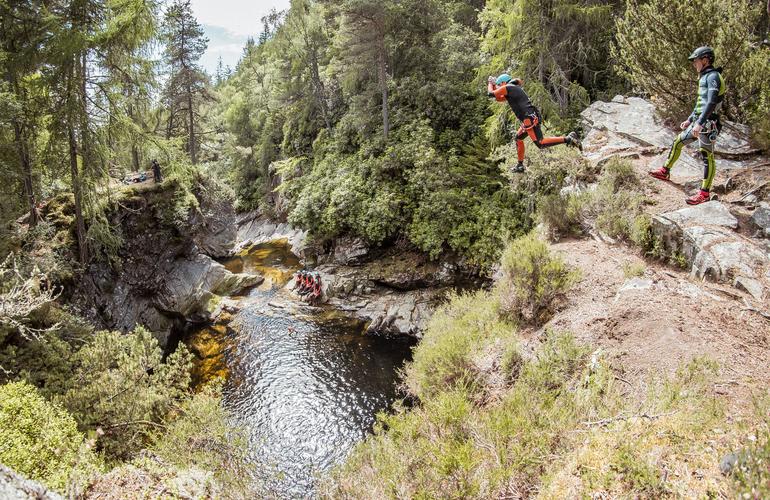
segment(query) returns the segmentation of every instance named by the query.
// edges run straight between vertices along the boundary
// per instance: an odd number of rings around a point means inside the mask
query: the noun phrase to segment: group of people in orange
[[[322,284],[320,274],[302,270],[295,274],[295,290],[303,300],[310,302],[316,302],[320,299],[322,292]]]

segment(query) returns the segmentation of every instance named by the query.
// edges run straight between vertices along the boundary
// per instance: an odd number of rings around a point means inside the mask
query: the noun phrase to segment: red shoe
[[[710,201],[710,192],[701,190],[699,192],[691,197],[686,199],[686,203],[689,205],[697,205],[706,202]]]
[[[670,181],[670,170],[665,167],[661,167],[660,169],[652,171],[649,171],[648,174],[655,178],[666,181]]]

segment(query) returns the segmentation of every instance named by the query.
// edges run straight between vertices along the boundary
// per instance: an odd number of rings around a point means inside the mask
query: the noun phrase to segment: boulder
[[[598,101],[593,103],[581,113],[584,128],[587,132],[583,141],[584,157],[596,164],[600,164],[614,156],[629,157],[647,155],[659,155],[650,163],[657,165],[664,162],[670,147],[679,131],[666,125],[658,115],[654,104],[641,98],[617,96],[609,102]],[[758,154],[759,150],[751,146],[748,127],[731,122],[725,121],[722,132],[717,141],[715,151],[718,158],[717,169],[750,168],[764,161]],[[697,178],[702,176],[702,164],[695,148],[691,147],[684,151],[673,172],[674,177]]]
[[[735,232],[738,222],[722,204],[714,200],[704,204],[654,216],[652,220],[652,231],[669,254],[681,256],[691,269],[691,276],[702,279],[707,278],[715,281],[726,282],[741,286],[755,297],[764,295],[762,289],[768,285],[763,282],[763,269],[770,264],[768,253],[754,241]]]
[[[751,218],[751,222],[759,232],[759,236],[767,238],[770,238],[770,203],[762,202],[755,210]]]
[[[220,264],[203,254],[196,254],[190,259],[179,259],[165,278],[163,287],[154,302],[157,308],[164,312],[178,315],[193,321],[204,321],[209,318],[211,301],[217,295],[224,295],[235,294],[247,287],[261,283],[265,279],[258,275],[238,274],[231,273]]]
[[[369,252],[369,246],[360,238],[344,237],[337,240],[335,246],[333,259],[336,264],[348,265],[360,263]]]
[[[0,498],[8,500],[63,500],[63,497],[57,493],[50,490],[38,482],[25,478],[11,469],[1,464],[0,465]]]
[[[273,221],[255,211],[242,215],[237,222],[237,233],[235,249],[236,252],[250,247],[262,243],[279,240],[286,240],[295,255],[302,256],[307,247],[306,242],[307,232],[293,227],[287,223]]]

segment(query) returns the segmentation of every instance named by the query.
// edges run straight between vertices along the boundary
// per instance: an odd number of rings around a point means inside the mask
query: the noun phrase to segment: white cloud
[[[280,10],[289,9],[289,0],[260,0],[256,1],[242,0],[192,0],[193,11],[198,21],[204,28],[209,41],[208,49],[201,60],[201,64],[210,74],[214,74],[220,55],[224,65],[234,68],[241,56],[243,47],[249,37],[257,38],[262,29],[261,18],[269,13],[273,8]]]
[[[288,9],[290,0],[260,0],[256,1],[242,0],[192,0],[193,11],[201,24],[224,27],[231,32],[242,37],[255,36],[261,31],[261,18],[267,14],[274,8],[278,10]]]

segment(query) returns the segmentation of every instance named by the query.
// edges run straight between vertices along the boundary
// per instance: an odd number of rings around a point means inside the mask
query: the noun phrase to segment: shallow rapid
[[[210,357],[201,377],[226,374],[225,403],[249,434],[252,459],[257,466],[258,480],[272,495],[287,498],[314,497],[318,476],[343,460],[354,445],[370,433],[377,412],[387,409],[397,396],[398,371],[410,354],[411,342],[370,336],[363,334],[364,325],[334,311],[306,309],[283,287],[301,264],[285,244],[276,242],[255,247],[245,254],[223,263],[234,272],[259,272],[266,277],[265,283],[240,300],[240,312],[234,315],[227,328],[205,329],[197,334],[218,343],[219,356]]]

